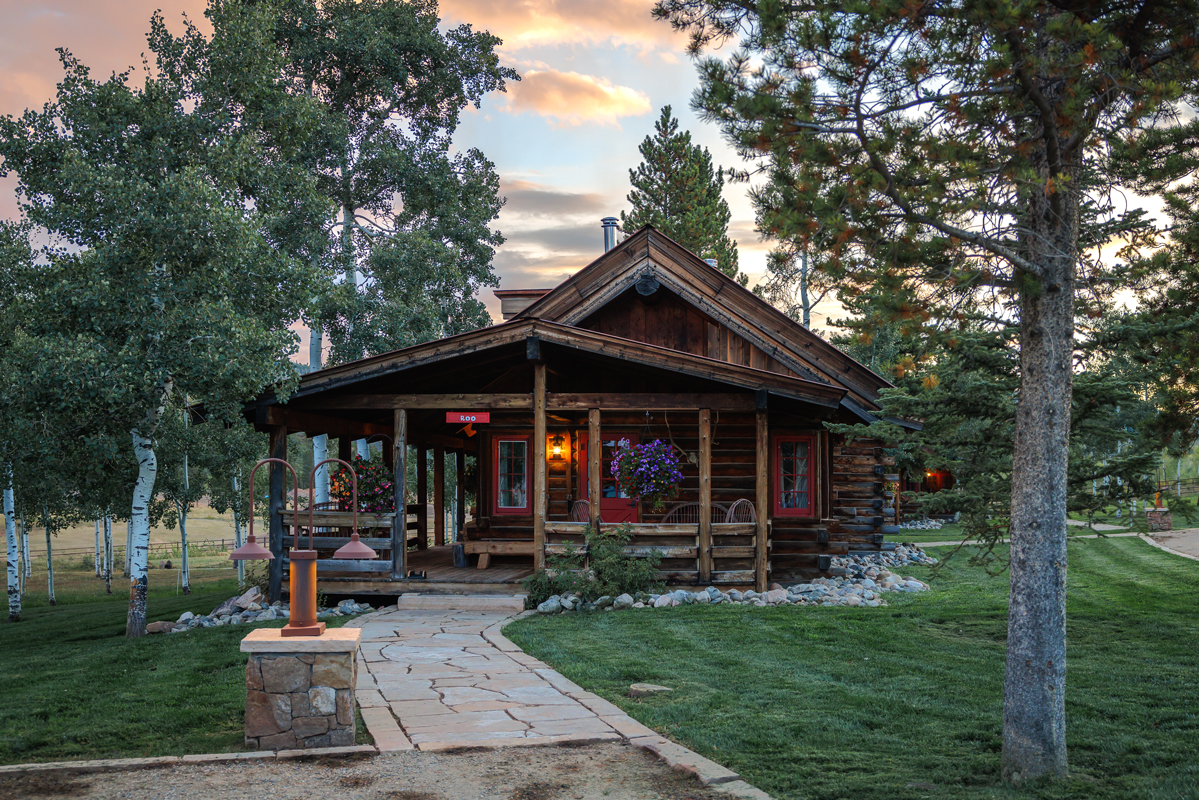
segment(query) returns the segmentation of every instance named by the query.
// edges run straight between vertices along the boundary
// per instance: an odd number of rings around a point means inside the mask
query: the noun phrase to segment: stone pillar
[[[1147,527],[1149,532],[1163,532],[1172,531],[1172,514],[1168,508],[1151,508],[1146,509]]]
[[[245,744],[261,750],[297,749],[354,745],[356,732],[355,692],[356,684],[356,652],[361,636],[361,628],[328,629],[321,636],[282,637],[280,629],[257,629],[242,640],[240,650],[249,654],[246,676]]]

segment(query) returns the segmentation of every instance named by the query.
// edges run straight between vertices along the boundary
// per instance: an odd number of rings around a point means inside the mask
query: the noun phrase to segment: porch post
[[[768,471],[769,467],[768,426],[767,409],[759,408],[756,412],[756,482],[755,578],[756,590],[762,592],[766,590],[767,582],[767,550],[768,546],[767,535],[767,520],[769,508]]]
[[[352,443],[349,437],[343,435],[338,438],[338,458],[348,463],[352,463],[351,452],[351,447]]]
[[[465,487],[464,483],[465,473],[465,451],[459,450],[455,452],[456,460],[456,485],[457,489],[455,513],[455,542],[459,541],[465,526]]]
[[[704,408],[699,410],[699,557],[698,562],[700,584],[710,583],[713,564],[712,555],[711,514],[712,493],[711,478],[711,462],[710,409]]]
[[[418,540],[417,545],[418,549],[423,550],[427,548],[428,540],[428,516],[427,512],[428,494],[427,478],[428,460],[428,452],[426,446],[422,443],[417,446],[416,482],[417,486],[416,491]]]
[[[406,566],[407,515],[406,510],[406,469],[407,447],[407,418],[405,409],[395,409],[394,414],[394,424],[393,437],[394,441],[393,494],[395,513],[393,517],[391,536],[391,580],[400,580],[405,576]]]
[[[284,547],[283,542],[284,535],[282,514],[285,504],[287,478],[291,477],[282,465],[273,463],[269,465],[269,503],[268,546],[274,557],[269,563],[268,593],[270,602],[279,602],[281,598]],[[270,430],[269,447],[269,455],[273,458],[287,459],[287,444],[288,428],[284,426],[276,426]],[[291,531],[293,537],[298,537],[299,531]]]
[[[445,451],[443,445],[438,444],[433,447],[434,470],[434,546],[441,546],[445,545],[445,499],[444,495],[445,477]]]
[[[600,410],[596,408],[591,408],[588,413],[589,444],[588,449],[588,497],[590,512],[590,523],[594,531],[598,529],[600,522],[601,472],[602,455],[601,424]]]
[[[546,421],[546,367],[544,362],[535,362],[534,367],[534,434],[533,438],[534,480],[533,492],[534,532],[534,570],[543,570],[545,566],[545,528],[547,508]]]

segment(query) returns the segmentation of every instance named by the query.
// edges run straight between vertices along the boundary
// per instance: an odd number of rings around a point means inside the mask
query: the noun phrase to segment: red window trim
[[[494,435],[492,439],[492,456],[491,460],[492,472],[491,486],[492,490],[492,510],[494,515],[518,515],[531,513],[532,488],[531,483],[531,462],[533,454],[531,443],[531,435]],[[525,473],[526,503],[523,507],[499,507],[499,461],[498,454],[500,442],[523,441],[526,445]]]
[[[788,435],[775,437],[773,448],[773,512],[775,516],[792,517],[814,517],[816,513],[816,481],[817,457],[815,436],[810,434],[804,435]],[[781,504],[782,487],[781,472],[781,445],[786,442],[805,442],[809,445],[808,466],[808,506],[804,508],[783,508]]]

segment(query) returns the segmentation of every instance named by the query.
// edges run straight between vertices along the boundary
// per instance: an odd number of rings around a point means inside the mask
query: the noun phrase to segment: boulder
[[[546,615],[560,613],[562,610],[562,605],[559,598],[556,594],[537,606],[537,611],[541,614]]]
[[[766,592],[761,598],[769,605],[776,605],[787,602],[787,591],[780,586]]]
[[[612,604],[615,609],[619,610],[631,608],[634,604],[634,600],[632,596],[626,593],[625,593],[618,596],[614,599]]]
[[[210,616],[219,617],[236,613],[239,609],[237,602],[240,596],[234,596],[229,598],[213,609]]]
[[[643,683],[631,684],[628,691],[628,696],[633,698],[649,696],[662,693],[667,693],[673,691],[673,689],[665,686]]]
[[[185,612],[178,618],[177,623],[186,623],[196,618],[196,615],[192,612],[188,611]]]
[[[157,621],[146,624],[146,632],[149,634],[155,634],[171,632],[176,624],[168,621]]]
[[[601,609],[605,609],[613,604],[613,597],[606,595],[597,598],[594,604],[595,608]]]
[[[263,596],[260,590],[256,587],[252,587],[235,600],[235,605],[241,609],[250,610],[251,605],[258,605],[258,608],[261,608],[260,602]]]
[[[675,604],[673,597],[668,594],[663,594],[657,598],[657,599],[654,603],[654,608],[660,608],[669,607]]]

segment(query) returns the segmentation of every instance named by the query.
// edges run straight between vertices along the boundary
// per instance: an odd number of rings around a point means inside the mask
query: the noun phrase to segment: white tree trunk
[[[187,527],[187,510],[186,505],[177,503],[176,506],[179,517],[182,556],[181,554],[180,577],[183,595],[190,594],[190,578]]]
[[[133,535],[132,518],[126,522],[126,544],[123,559],[123,576],[127,578],[130,577],[131,566],[132,548]]]
[[[7,551],[6,561],[7,571],[7,588],[9,615],[9,620],[15,622],[21,619],[21,578],[20,549],[14,509],[14,492],[12,482],[12,464],[4,464],[5,482],[3,492],[3,508],[5,524]]]
[[[52,556],[52,535],[50,525],[47,505],[43,503],[45,537],[46,539],[46,553],[47,571],[48,591],[49,605],[56,606],[55,590],[54,585],[54,570]]]
[[[234,523],[234,539],[235,549],[241,547],[242,543],[242,530],[240,512],[240,484],[238,475],[235,474],[232,478],[232,485],[234,497],[233,509]],[[244,561],[238,560],[236,564],[239,588],[244,588],[245,576],[245,572]]]
[[[130,523],[131,551],[127,557],[129,563],[130,595],[126,634],[127,638],[135,638],[145,635],[148,585],[148,555],[150,535],[149,514],[149,505],[152,499],[157,472],[157,462],[151,439],[135,429],[131,431],[134,453],[139,466],[139,470],[133,493]],[[163,413],[161,408],[147,415],[152,424],[147,427],[153,429]]]
[[[103,540],[104,550],[104,556],[103,575],[105,583],[106,594],[112,594],[112,589],[113,555],[112,519],[110,515],[104,518],[104,536]]]

